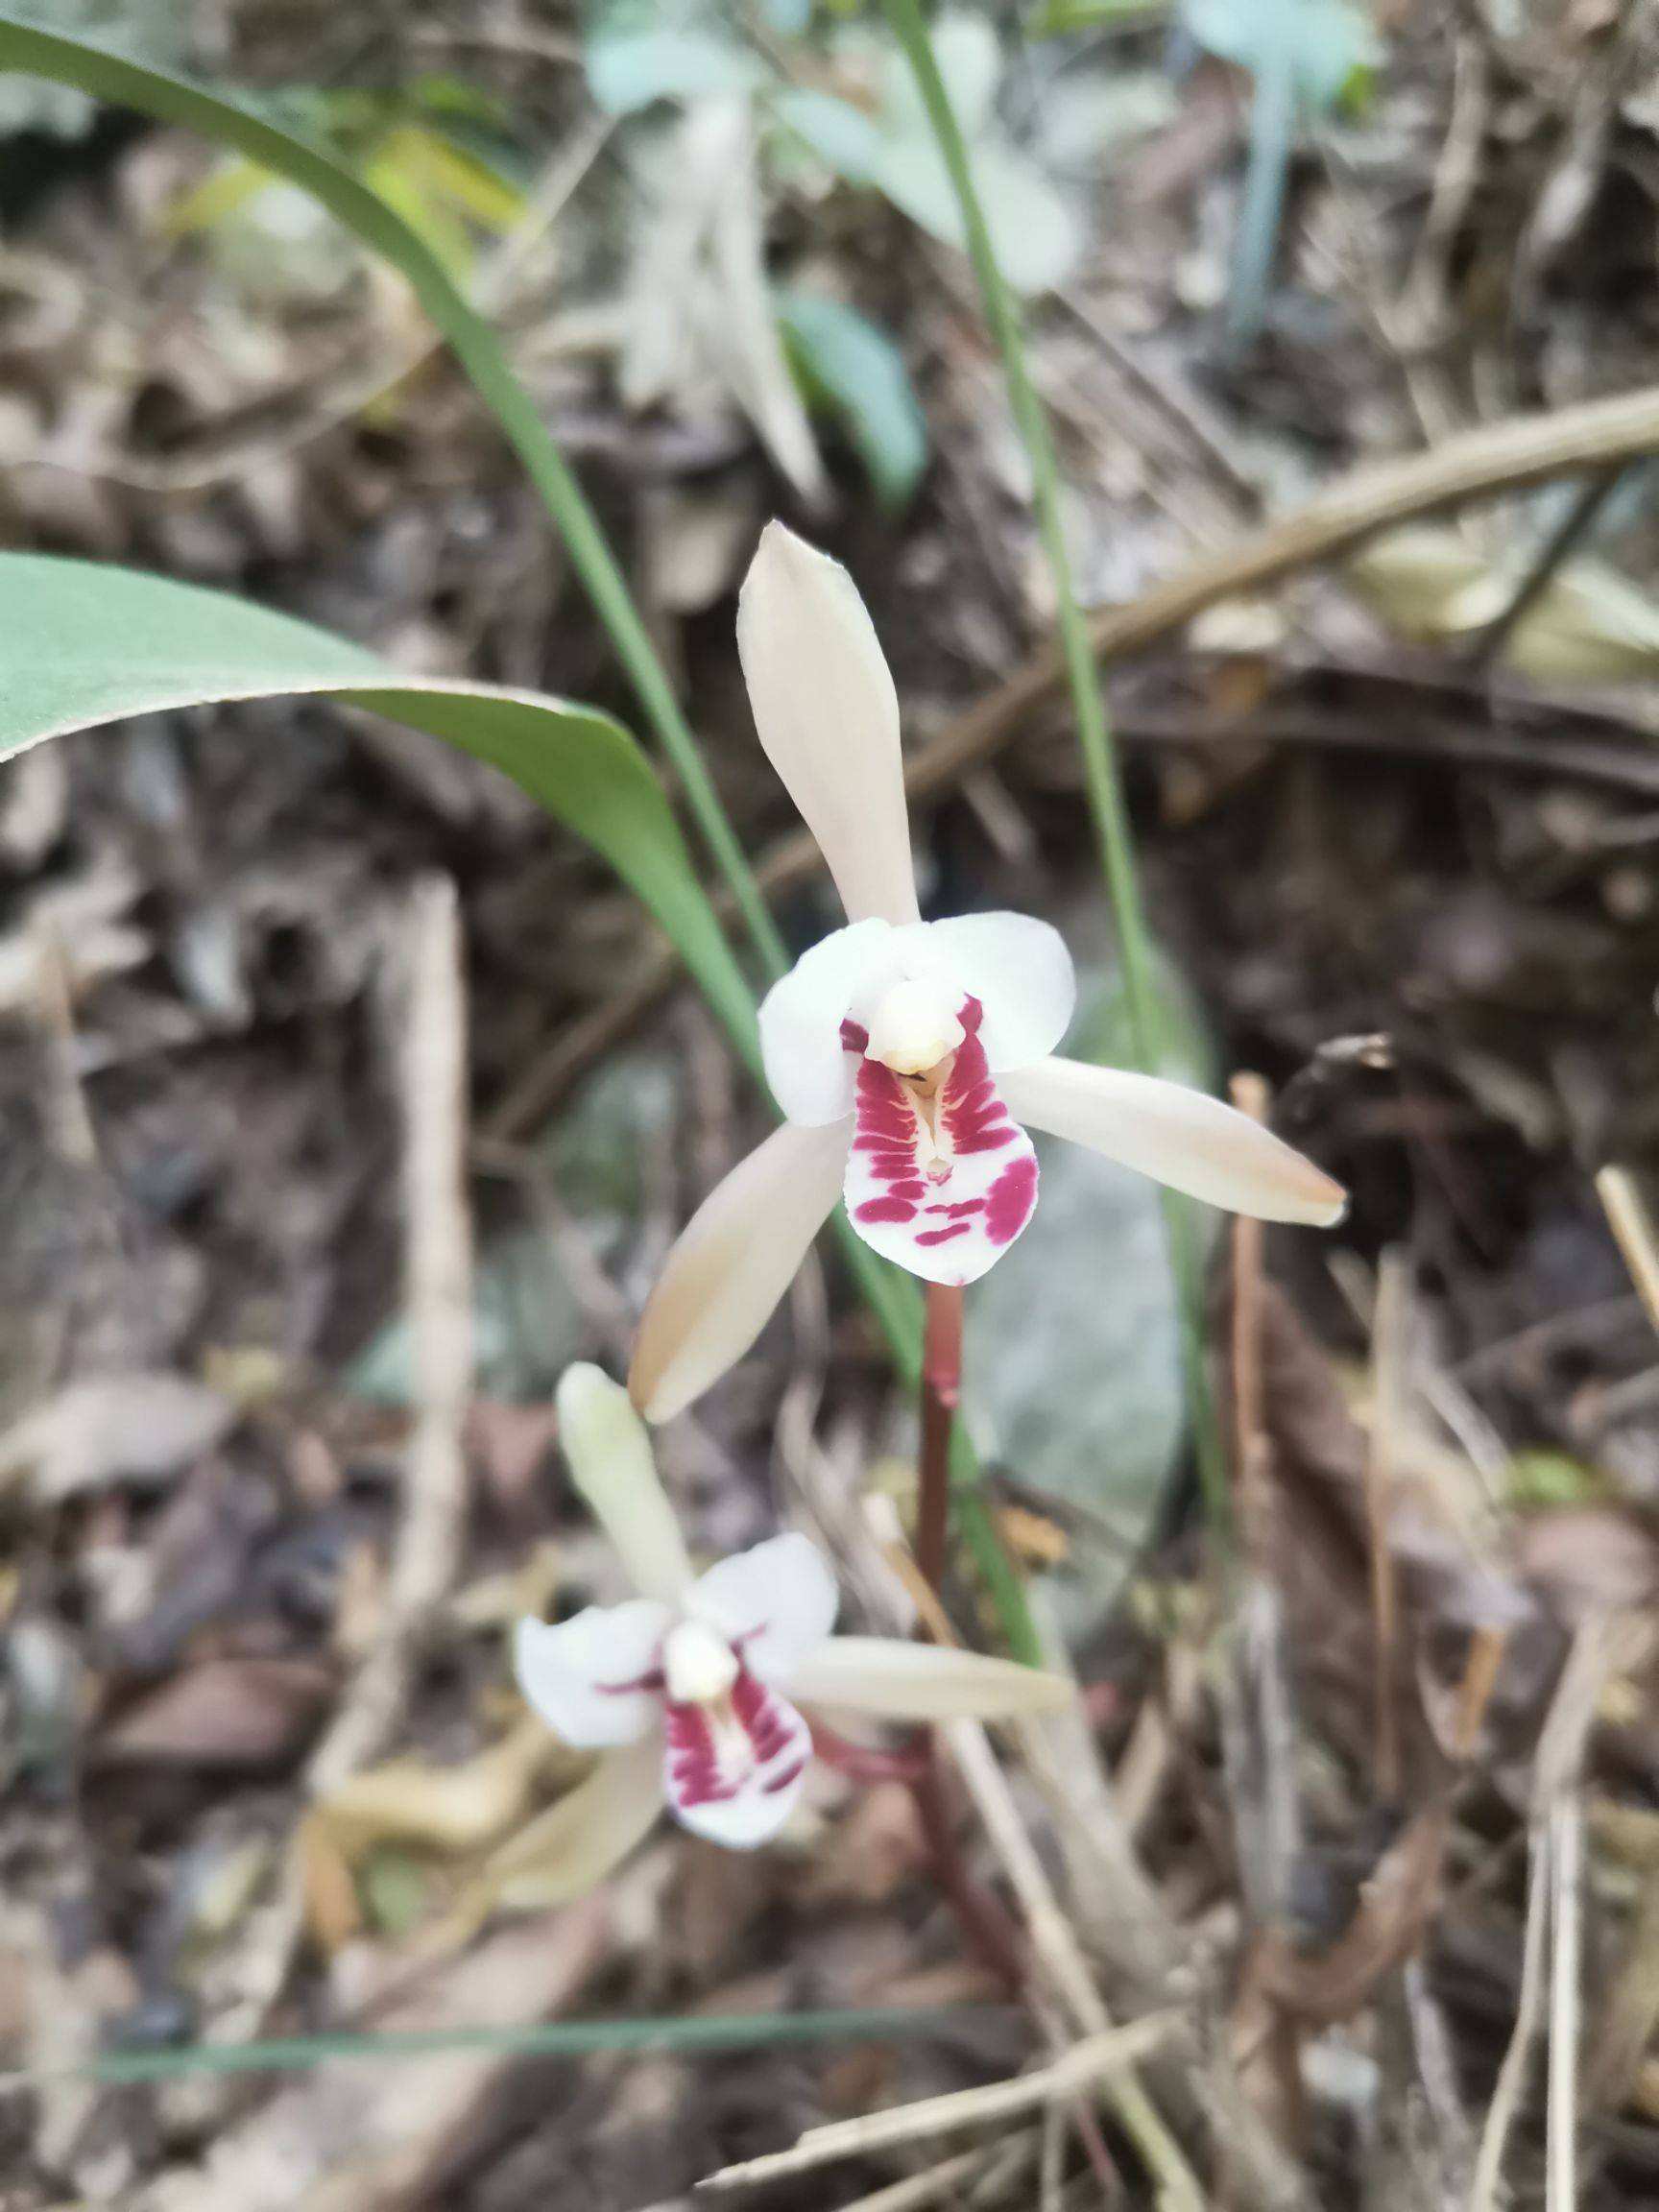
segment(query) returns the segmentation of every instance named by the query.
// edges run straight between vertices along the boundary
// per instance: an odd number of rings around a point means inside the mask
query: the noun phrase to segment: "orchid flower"
[[[738,647],[761,744],[819,846],[844,903],[849,923],[811,948],[769,992],[758,1013],[764,1070],[785,1122],[714,1190],[683,1231],[645,1310],[630,1380],[635,1402],[651,1421],[668,1419],[722,1374],[753,1344],[839,1196],[863,1240],[926,1282],[959,1286],[979,1278],[1023,1231],[1038,1199],[1039,1165],[1026,1126],[1070,1140],[1211,1204],[1263,1218],[1328,1225],[1341,1216],[1345,1196],[1334,1181],[1254,1120],[1193,1088],[1054,1055],[1075,1008],[1073,965],[1060,935],[1041,919],[997,911],[924,924],[919,917],[904,797],[896,692],[870,618],[846,570],[773,521],[765,531],[740,594]]]
[[[814,1743],[800,1704],[906,1721],[1012,1718],[1055,1709],[1071,1695],[1065,1680],[1008,1661],[954,1648],[831,1633],[839,1605],[835,1578],[822,1551],[803,1534],[781,1534],[694,1575],[681,1532],[656,1473],[649,1434],[624,1390],[594,1366],[580,1363],[565,1372],[557,1394],[562,1441],[578,1487],[614,1545],[638,1595],[617,1605],[589,1607],[555,1626],[525,1619],[516,1628],[515,1670],[526,1700],[566,1744],[609,1755],[589,1789],[595,1833],[583,1839],[585,1879],[603,1871],[644,1835],[664,1805],[685,1828],[727,1847],[749,1849],[776,1835],[800,1796]]]

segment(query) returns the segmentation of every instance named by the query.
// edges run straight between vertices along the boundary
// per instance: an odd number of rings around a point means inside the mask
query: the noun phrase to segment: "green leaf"
[[[133,571],[45,556],[0,553],[0,759],[56,735],[146,713],[255,698],[317,696],[362,708],[444,739],[498,768],[606,858],[657,918],[715,1006],[741,1036],[754,1032],[750,994],[692,869],[671,809],[645,757],[622,726],[594,709],[557,699],[458,681],[405,677],[355,644],[306,624],[226,595]]]
[[[730,884],[756,945],[778,973],[784,966],[781,940],[687,725],[670,681],[597,519],[485,319],[467,301],[438,255],[393,209],[336,158],[265,113],[187,80],[0,13],[0,70],[26,69],[203,134],[275,172],[311,195],[361,242],[400,270],[517,452],[551,515],[636,690],[642,709],[675,767],[706,842]],[[753,1017],[733,1033],[753,1063]]]
[[[185,43],[186,11],[182,0],[17,0],[16,12],[23,19],[79,36],[95,37],[143,60],[170,65],[180,57]],[[0,85],[0,139],[24,131],[37,131],[67,140],[85,136],[93,127],[95,107],[82,92],[49,84],[14,83]]]
[[[779,295],[779,315],[793,365],[810,394],[823,399],[841,419],[885,507],[902,510],[913,493],[927,463],[926,423],[899,347],[887,332],[847,304],[824,295],[789,288]]]
[[[586,68],[590,91],[599,107],[613,114],[632,113],[661,99],[694,99],[711,94],[751,91],[761,80],[761,72],[753,58],[718,34],[694,30],[664,29],[605,36],[590,41],[586,53]]]
[[[439,2030],[325,2034],[160,2049],[101,2052],[68,2061],[0,2074],[0,2089],[78,2079],[125,2083],[172,2080],[192,2075],[302,2071],[335,2060],[385,2063],[462,2052],[568,2058],[663,2051],[685,2055],[836,2043],[913,2043],[930,2037],[960,2037],[965,2027],[1006,2026],[1020,2018],[1012,2007],[966,2004],[951,2008],[897,2007],[794,2012],[775,2010],[721,2014],[686,2014],[509,2026],[458,2025]]]
[[[883,142],[881,129],[874,117],[849,101],[816,89],[792,87],[779,94],[773,104],[775,115],[830,170],[854,185],[872,185],[877,182]]]
[[[1337,105],[1354,81],[1379,64],[1381,43],[1369,14],[1358,0],[1254,0],[1242,7],[1235,0],[1184,0],[1182,16],[1192,36],[1212,54],[1243,67],[1259,80],[1287,70],[1299,105],[1315,115],[1329,112]]]
[[[987,1455],[1077,1522],[1070,1558],[1050,1585],[1062,1632],[1079,1645],[1097,1629],[1119,1598],[1134,1558],[1155,1524],[1187,1435],[1179,1295],[1165,1232],[1161,1191],[1146,1178],[1074,1145],[1039,1138],[1043,1191],[1037,1228],[1015,1244],[978,1286],[968,1312],[967,1367],[976,1441]],[[1202,1088],[1214,1079],[1214,1058],[1189,987],[1168,963],[1159,958],[1155,971],[1164,1054],[1157,1072]],[[1095,979],[1087,984],[1074,1052],[1108,1065],[1134,1065],[1123,988]]]

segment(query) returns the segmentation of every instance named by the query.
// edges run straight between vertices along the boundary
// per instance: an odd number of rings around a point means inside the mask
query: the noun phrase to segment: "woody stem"
[[[922,1426],[915,1555],[921,1575],[937,1597],[945,1567],[949,1536],[950,1440],[961,1389],[963,1298],[961,1287],[929,1284],[926,1288],[921,1407]],[[961,1856],[948,1804],[936,1741],[922,1771],[910,1784],[938,1880],[971,1947],[1011,1988],[1019,1988],[1024,1978],[1019,1940],[1013,1925],[994,1896],[974,1881]]]

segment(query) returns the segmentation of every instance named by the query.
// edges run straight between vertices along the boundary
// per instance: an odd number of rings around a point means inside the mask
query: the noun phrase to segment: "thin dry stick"
[[[411,904],[405,952],[407,1007],[400,1082],[404,1116],[405,1269],[417,1406],[385,1607],[378,1632],[305,1771],[310,1797],[324,1800],[381,1751],[399,1722],[420,1644],[453,1582],[459,1560],[466,1499],[466,1467],[460,1439],[473,1377],[471,1239],[467,1179],[467,1027],[460,928],[454,884],[445,877],[420,884]],[[228,2039],[257,2035],[288,1975],[305,1922],[307,1851],[315,1837],[315,1814],[302,1823],[268,1915],[255,1922],[257,1950],[243,1976],[249,1992],[227,2030]]]
[[[1513,634],[1549,587],[1556,573],[1587,535],[1623,476],[1623,466],[1613,465],[1595,472],[1580,488],[1570,508],[1541,546],[1505,608],[1482,630],[1479,632],[1467,647],[1466,660],[1472,667],[1488,667],[1497,663]]]
[[[1575,1787],[1561,1791],[1550,1813],[1550,1849],[1552,1948],[1550,2017],[1546,2212],[1574,2212],[1576,2197],[1577,2092],[1581,1998],[1580,1985],[1583,1812],[1581,1792]]]
[[[723,2168],[698,2185],[706,2189],[724,2188],[799,2174],[840,2159],[889,2150],[926,2137],[1003,2121],[1072,2097],[1121,2072],[1156,2046],[1171,2026],[1169,2018],[1151,2017],[1074,2043],[1046,2066],[1012,2080],[938,2096],[888,2110],[809,2128],[791,2149]]]
[[[1482,2130],[1470,2196],[1470,2212],[1497,2212],[1499,2184],[1507,2145],[1524,2093],[1543,2008],[1550,1892],[1547,1831],[1543,1823],[1533,1823],[1526,1923],[1516,2019]]]
[[[458,1563],[467,1495],[462,1432],[473,1378],[470,1224],[466,1175],[467,1033],[459,921],[454,884],[436,877],[417,887],[410,920],[407,1035],[402,1074],[405,1123],[406,1291],[412,1336],[416,1416],[406,1464],[403,1510],[380,1631],[339,1715],[310,1762],[307,1780],[313,1795],[325,1797],[380,1750],[397,1727],[409,1686],[417,1643],[452,1584]]]
[[[941,1731],[1012,1885],[1031,1935],[1034,1952],[1077,2032],[1094,2038],[1110,2032],[1114,2026],[1040,1859],[1021,1818],[982,1724],[958,1719]],[[1107,2090],[1118,2117],[1156,2185],[1162,2212],[1202,2212],[1204,2197],[1188,2160],[1137,2075],[1127,2069],[1110,2080]]]
[[[843,2208],[843,2212],[919,2212],[948,2197],[955,2197],[960,2186],[976,2178],[998,2159],[996,2147],[989,2150],[982,2148],[960,2153],[922,2173],[902,2179],[856,2200]],[[1018,2172],[1016,2164],[1009,2172]]]
[[[1608,1166],[1596,1174],[1596,1188],[1622,1255],[1651,1325],[1659,1331],[1659,1240],[1631,1174],[1622,1166]]]
[[[1598,1615],[1577,1630],[1542,1731],[1534,1767],[1527,1917],[1517,2018],[1480,2141],[1471,2191],[1470,2212],[1495,2212],[1504,2152],[1525,2087],[1529,2061],[1545,2002],[1545,1966],[1548,1937],[1553,1936],[1554,1959],[1551,1985],[1552,2032],[1555,2025],[1554,1991],[1561,1982],[1558,1835],[1552,1813],[1559,1803],[1575,1796],[1585,1747],[1614,1645],[1609,1623]],[[1574,2044],[1567,2116],[1575,2101],[1577,1962],[1572,1961],[1573,2012],[1562,2024]],[[1552,2033],[1551,2063],[1551,2117],[1555,2118],[1557,2058]],[[1552,2176],[1558,2132],[1551,2128],[1550,2170]],[[1576,1947],[1577,1926],[1575,1911],[1567,1937]],[[1573,2127],[1565,2128],[1571,2159]],[[1581,1855],[1581,1827],[1575,1848]],[[1572,1882],[1576,1899],[1577,1871]]]
[[[1261,1353],[1261,1295],[1264,1225],[1257,1219],[1239,1214],[1232,1224],[1233,1301],[1230,1358],[1233,1390],[1236,1504],[1242,1534],[1243,1557],[1252,1570],[1266,1575],[1271,1567],[1266,1552],[1270,1503],[1267,1488],[1269,1448],[1264,1416]],[[1230,1085],[1234,1105],[1259,1121],[1266,1122],[1269,1107],[1267,1085],[1258,1074],[1239,1072]]]
[[[1397,1803],[1402,1788],[1401,1758],[1395,1693],[1398,1602],[1389,1527],[1394,1453],[1400,1426],[1407,1278],[1405,1255],[1394,1247],[1382,1254],[1378,1271],[1372,1344],[1373,1415],[1365,1470],[1365,1490],[1374,1647],[1374,1713],[1377,1792],[1384,1804]]]

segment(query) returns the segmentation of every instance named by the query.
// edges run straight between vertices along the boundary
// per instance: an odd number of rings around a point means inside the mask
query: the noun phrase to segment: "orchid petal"
[[[766,994],[758,1015],[762,1057],[768,1081],[781,1112],[798,1126],[823,1126],[852,1113],[858,1057],[844,1042],[841,1025],[852,1010],[898,973],[892,950],[896,933],[885,921],[868,918],[832,933],[808,950]]]
[[[1337,1183],[1253,1118],[1194,1089],[1141,1074],[1055,1057],[1004,1076],[1001,1087],[1010,1108],[1034,1127],[1096,1150],[1168,1186],[1213,1205],[1260,1218],[1328,1226],[1342,1218],[1347,1197]]]
[[[657,1474],[651,1440],[625,1390],[596,1366],[579,1361],[565,1372],[556,1394],[561,1441],[578,1488],[615,1548],[635,1587],[647,1598],[677,1601],[693,1578],[680,1527]]]
[[[851,921],[879,917],[895,924],[914,923],[918,916],[902,774],[898,704],[893,682],[868,613],[846,570],[775,521],[766,526],[741,590],[736,626],[740,657],[761,745],[824,855]]]
[[[938,974],[979,1002],[982,1012],[980,1038],[991,1071],[1023,1068],[1053,1053],[1070,1024],[1076,1001],[1075,970],[1063,937],[1050,925],[1033,917],[1011,912],[973,913],[897,931],[893,944],[907,973],[920,975]]]
[[[525,1826],[491,1857],[483,1872],[483,1884],[493,1905],[515,1910],[541,1910],[566,1902],[595,1887],[641,1842],[664,1811],[661,1743],[655,1733],[641,1743],[602,1755],[590,1774]]]
[[[800,1794],[812,1748],[809,1729],[795,1707],[746,1669],[740,1671],[729,1699],[716,1704],[671,1704],[667,1707],[663,1786],[670,1809],[683,1826],[728,1848],[750,1849],[769,1839],[782,1826]]]
[[[963,1718],[996,1720],[1059,1710],[1075,1695],[1072,1685],[1065,1678],[998,1658],[955,1648],[879,1638],[851,1636],[830,1638],[798,1663],[791,1681],[791,1694],[805,1704],[900,1720],[941,1720]]]
[[[781,1127],[731,1171],[698,1209],[673,1247],[642,1317],[630,1375],[632,1399],[650,1422],[668,1420],[718,1379],[748,1350],[776,1308],[838,1195],[852,1136],[850,1121],[820,1128]]]
[[[787,1687],[801,1659],[830,1636],[840,1602],[833,1572],[819,1548],[805,1535],[791,1531],[763,1542],[743,1553],[722,1560],[700,1578],[686,1598],[687,1611],[716,1627],[740,1654],[743,1664],[769,1685]]]
[[[517,1622],[514,1643],[515,1672],[522,1694],[547,1726],[566,1743],[579,1750],[611,1747],[637,1742],[652,1729],[661,1707],[661,1649],[672,1618],[668,1606],[641,1598],[613,1607],[591,1607],[554,1626],[530,1618]]]
[[[970,1029],[945,1079],[938,1114],[938,1143],[926,1127],[911,1087],[879,1062],[867,1059],[859,1064],[855,1133],[847,1166],[845,1195],[854,1230],[875,1250],[926,1280],[948,1285],[965,1285],[982,1276],[1023,1229],[1037,1202],[1038,1168],[1034,1147],[1024,1132],[1008,1116],[973,1026],[974,1003],[964,1001],[964,1018]]]

